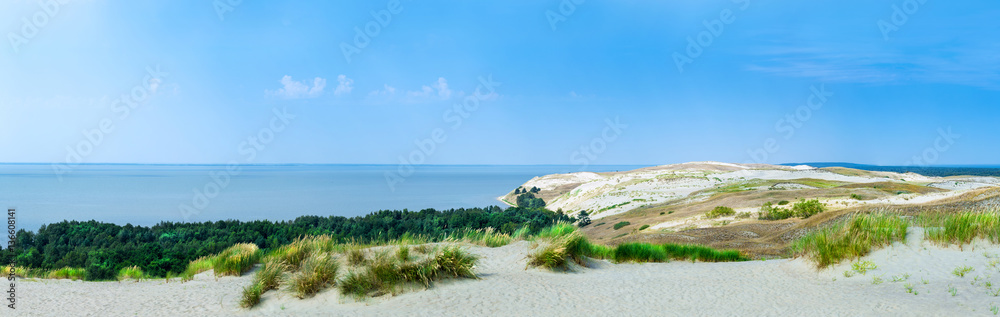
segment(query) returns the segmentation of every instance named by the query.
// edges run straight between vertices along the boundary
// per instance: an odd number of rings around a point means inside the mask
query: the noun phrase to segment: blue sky
[[[691,161],[767,162],[840,161],[886,165],[921,164],[997,164],[1000,153],[1000,41],[1000,6],[993,1],[652,1],[404,1],[239,2],[230,8],[227,1],[45,1],[0,2],[0,27],[5,39],[0,45],[0,162],[241,163],[484,164],[661,164]],[[143,97],[124,115],[122,95]],[[367,47],[354,40],[368,25]],[[490,78],[499,85],[489,90],[479,86]],[[346,45],[357,47],[348,60],[343,52]],[[464,102],[479,106],[458,114]],[[689,54],[690,39],[703,42]],[[691,60],[678,69],[678,55]],[[249,137],[269,139],[252,146]],[[275,111],[288,114],[275,122]]]

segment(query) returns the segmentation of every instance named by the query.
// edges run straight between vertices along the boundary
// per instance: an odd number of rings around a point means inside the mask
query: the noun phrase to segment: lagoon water
[[[246,220],[264,219],[277,220],[290,220],[303,215],[320,215],[357,216],[384,209],[404,209],[479,207],[504,204],[495,199],[535,176],[580,171],[580,166],[541,165],[502,166],[440,165],[416,167],[415,172],[391,189],[384,173],[398,170],[396,165],[261,165],[241,166],[239,174],[233,176],[214,198],[199,199],[196,189],[205,195],[206,185],[214,182],[210,174],[226,171],[225,165],[176,165],[86,164],[77,166],[59,178],[49,164],[0,164],[0,206],[17,209],[17,228],[35,231],[43,224],[68,220],[94,220],[119,224],[153,225],[161,221],[196,222],[231,219]],[[586,170],[595,172],[632,170],[643,166],[588,166]],[[191,207],[196,212],[185,217],[181,204]],[[194,207],[196,203],[207,203],[202,210]],[[214,185],[208,185],[208,191],[214,190]]]

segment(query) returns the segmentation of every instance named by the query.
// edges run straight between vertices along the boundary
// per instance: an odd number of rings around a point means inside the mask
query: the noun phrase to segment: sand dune
[[[988,245],[944,249],[919,240],[922,231],[914,227],[909,243],[877,251],[865,258],[874,262],[878,268],[863,275],[845,276],[851,265],[845,263],[820,272],[802,258],[732,263],[694,263],[686,262],[631,264],[614,264],[597,260],[595,268],[579,268],[576,272],[558,273],[525,268],[525,258],[531,243],[522,241],[500,248],[469,247],[483,258],[476,269],[483,279],[443,282],[428,290],[415,290],[395,296],[385,296],[360,303],[341,297],[336,290],[327,290],[313,298],[300,300],[284,292],[269,292],[257,308],[247,311],[236,306],[241,287],[250,283],[250,275],[215,279],[207,271],[188,283],[153,281],[131,282],[79,282],[44,280],[19,283],[19,296],[23,300],[16,313],[23,316],[176,316],[180,315],[297,316],[575,316],[581,315],[612,316],[825,315],[892,315],[925,316],[992,315],[991,305],[1000,305],[1000,297],[993,297],[985,285],[989,280],[993,290],[1000,292],[1000,272],[990,265],[1000,254],[1000,248]],[[955,276],[952,272],[959,265],[975,268],[964,277]],[[908,275],[904,281],[892,282],[893,276],[900,277]],[[910,284],[917,294],[907,293],[906,284]],[[876,276],[885,282],[872,284]],[[952,296],[949,287],[955,287],[957,295]]]

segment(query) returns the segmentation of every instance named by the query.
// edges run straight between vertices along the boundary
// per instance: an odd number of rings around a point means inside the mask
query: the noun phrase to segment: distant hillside
[[[927,176],[941,177],[966,175],[971,176],[993,176],[1000,177],[1000,166],[931,166],[927,167],[915,166],[883,166],[836,162],[813,162],[811,163],[791,163],[779,164],[787,166],[807,165],[820,168],[827,167],[843,167],[864,170],[903,173],[911,172]]]

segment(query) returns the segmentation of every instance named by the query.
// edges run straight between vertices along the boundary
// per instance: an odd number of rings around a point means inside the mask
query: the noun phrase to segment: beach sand
[[[939,248],[921,239],[922,229],[911,228],[910,241],[874,252],[863,259],[873,261],[879,268],[847,278],[843,272],[852,269],[848,262],[821,271],[805,259],[783,259],[729,263],[693,263],[687,262],[624,264],[596,261],[594,268],[578,268],[575,272],[561,273],[524,268],[531,242],[520,241],[500,248],[470,247],[472,252],[482,257],[476,270],[481,280],[458,280],[441,282],[426,290],[419,289],[394,296],[385,296],[358,303],[340,296],[337,290],[329,289],[310,299],[301,300],[283,291],[268,291],[259,306],[249,311],[237,306],[242,286],[250,284],[251,276],[214,278],[210,271],[198,275],[194,281],[184,283],[156,280],[137,282],[87,282],[59,280],[21,281],[18,285],[19,306],[15,315],[24,316],[459,316],[724,316],[737,315],[829,316],[838,315],[891,316],[929,316],[992,315],[991,306],[1000,304],[1000,298],[992,295],[992,291],[1000,292],[1000,271],[989,264],[1000,257],[1000,247],[980,243],[976,246]],[[963,265],[974,270],[960,278],[951,272]],[[885,282],[873,284],[877,276]],[[908,284],[916,294],[907,291]]]

